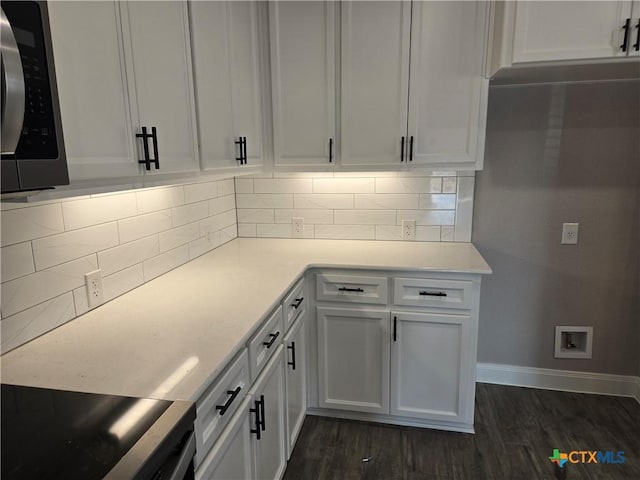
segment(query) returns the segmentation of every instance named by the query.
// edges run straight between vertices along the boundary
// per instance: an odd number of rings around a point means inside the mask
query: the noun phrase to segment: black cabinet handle
[[[264,395],[261,395],[260,406],[260,412],[261,420],[260,420],[262,432],[266,430],[265,421],[265,400]]]
[[[393,341],[396,342],[397,340],[397,317],[395,316],[394,315],[393,333]]]
[[[413,152],[414,136],[410,136],[409,155],[409,161],[412,162],[413,160]]]
[[[287,349],[291,350],[292,354],[292,360],[289,362],[286,364],[292,366],[292,369],[295,370],[296,368],[295,349],[295,342],[292,341],[290,346],[287,346]]]
[[[247,139],[246,137],[242,137],[243,141],[243,164],[246,165],[247,165],[248,161],[247,150]]]
[[[404,162],[405,141],[405,137],[403,135],[401,138],[401,162]]]
[[[635,50],[636,51],[640,51],[640,17],[637,24],[635,27],[638,30],[635,44],[633,46]]]
[[[421,291],[420,290],[419,295],[423,296],[427,296],[446,297],[448,293],[444,292],[433,292],[425,291]]]
[[[365,291],[361,288],[355,288],[341,287],[337,290],[341,291],[350,292],[363,292]]]
[[[233,402],[240,392],[242,387],[238,386],[235,390],[229,390],[228,389],[227,394],[231,395],[228,399],[224,405],[216,405],[216,409],[221,411],[220,412],[220,416],[223,416],[229,408]]]
[[[261,409],[260,407],[262,399],[265,397],[261,396],[261,400],[254,400],[254,404],[255,408],[250,408],[250,412],[255,414],[255,429],[250,429],[250,433],[255,433],[257,440],[261,440],[261,418],[260,420],[261,413]]]
[[[333,138],[330,138],[329,141],[329,163],[332,163],[333,161]]]
[[[156,127],[152,127],[152,141],[154,153],[154,158],[150,160],[155,164],[155,169],[158,170],[159,168],[159,157],[158,150],[157,131]]]
[[[240,161],[240,165],[244,165],[244,150],[243,145],[244,147],[244,142],[243,137],[238,137],[238,139],[234,143],[239,146],[239,156],[236,157],[236,161]]]
[[[149,135],[146,125],[141,127],[142,133],[135,134],[136,138],[141,138],[143,142],[143,149],[144,159],[137,162],[140,164],[144,164],[147,171],[151,170],[151,163],[154,163],[155,169],[159,169],[158,141],[157,140],[157,131],[156,127],[152,127],[152,131]],[[154,158],[151,159],[148,144],[148,139],[151,138],[153,144]]]
[[[291,304],[291,305],[294,309],[298,309],[303,301],[305,297],[295,298],[295,303]]]
[[[620,46],[621,50],[625,53],[627,51],[627,47],[629,35],[630,25],[630,18],[627,18],[623,27],[624,33],[623,42]]]
[[[271,348],[278,337],[280,333],[279,331],[275,333],[276,334],[271,333],[268,335],[272,338],[268,341],[263,342],[263,345],[265,345],[267,349]]]

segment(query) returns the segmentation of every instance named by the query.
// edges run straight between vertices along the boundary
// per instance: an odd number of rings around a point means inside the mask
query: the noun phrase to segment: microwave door
[[[20,55],[14,34],[5,12],[0,9],[1,15],[0,33],[1,37],[2,91],[1,138],[1,146],[2,154],[14,154],[19,141],[23,125],[25,104],[25,87],[23,70]]]

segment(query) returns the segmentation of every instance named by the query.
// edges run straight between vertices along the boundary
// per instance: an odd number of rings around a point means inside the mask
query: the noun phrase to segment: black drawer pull
[[[333,161],[333,138],[330,138],[329,141],[329,163],[332,163]]]
[[[305,297],[295,298],[295,303],[291,304],[291,305],[294,309],[298,309],[303,301]]]
[[[261,395],[260,406],[261,420],[260,420],[262,432],[266,430],[265,421],[265,402],[264,395]]]
[[[257,440],[261,440],[261,431],[265,429],[262,427],[263,423],[261,419],[261,413],[264,414],[264,409],[260,406],[264,404],[264,396],[261,396],[261,400],[254,400],[254,404],[255,408],[251,408],[250,411],[251,413],[255,413],[255,429],[251,429],[249,433],[255,433]]]
[[[295,370],[296,368],[295,348],[295,342],[292,341],[290,346],[287,346],[287,349],[291,350],[292,354],[292,360],[287,362],[287,365],[292,366],[292,370]]]
[[[267,349],[271,348],[278,337],[280,333],[279,331],[274,334],[272,333],[268,335],[272,338],[267,342],[263,342],[263,345],[265,345]]]
[[[341,291],[350,292],[363,292],[365,291],[361,288],[355,288],[341,287],[337,290]]]
[[[624,32],[623,42],[620,46],[620,49],[624,52],[628,51],[627,50],[627,46],[631,27],[630,23],[631,19],[629,18],[625,19],[625,23],[622,28],[623,28]]]
[[[401,162],[404,162],[405,143],[405,138],[403,135],[401,138]]]
[[[397,340],[397,317],[395,316],[394,315],[393,333],[393,341],[396,342]]]
[[[446,297],[448,293],[444,292],[433,292],[425,291],[421,291],[420,290],[419,295],[423,296],[427,296]]]
[[[235,390],[228,390],[227,393],[230,396],[224,405],[216,405],[216,409],[221,411],[220,412],[220,416],[224,415],[231,405],[240,392],[242,387],[238,386]]]
[[[635,27],[638,30],[635,44],[633,46],[635,51],[640,51],[640,20],[639,18],[638,22]]]

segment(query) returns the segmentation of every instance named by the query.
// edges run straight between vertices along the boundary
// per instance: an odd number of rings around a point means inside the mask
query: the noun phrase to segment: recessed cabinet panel
[[[287,459],[291,456],[297,438],[305,418],[307,405],[307,365],[306,358],[308,354],[307,348],[306,312],[302,311],[296,322],[287,335],[284,342],[285,346],[286,394],[287,453]]]
[[[265,322],[261,328],[255,333],[249,343],[249,355],[251,379],[255,380],[279,346],[282,342],[284,336],[282,306],[279,306]]]
[[[317,307],[318,333],[319,401],[320,407],[344,410],[378,413],[389,413],[389,310],[374,310],[331,308]]]
[[[404,305],[420,307],[430,307],[464,309],[470,309],[472,305],[472,283],[468,281],[414,278],[394,278],[394,303],[398,305]]]
[[[352,275],[328,274],[316,274],[316,299],[322,301],[327,301],[353,303],[386,304],[388,300],[388,281],[387,277],[366,276]]]
[[[284,330],[288,331],[298,316],[304,309],[308,301],[304,297],[304,281],[302,278],[284,299],[282,303],[284,316]]]

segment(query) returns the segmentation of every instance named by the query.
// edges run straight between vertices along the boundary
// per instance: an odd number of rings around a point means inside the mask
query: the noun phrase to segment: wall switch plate
[[[563,227],[562,234],[561,244],[578,244],[578,239],[579,223],[563,223]]]
[[[92,309],[104,303],[103,292],[103,287],[101,274],[101,270],[99,269],[85,274],[85,286],[86,284],[88,303],[89,309]]]
[[[293,238],[303,238],[304,234],[304,219],[300,217],[293,217],[292,220],[292,234]]]
[[[402,220],[402,240],[415,240],[416,232],[416,220]]]

